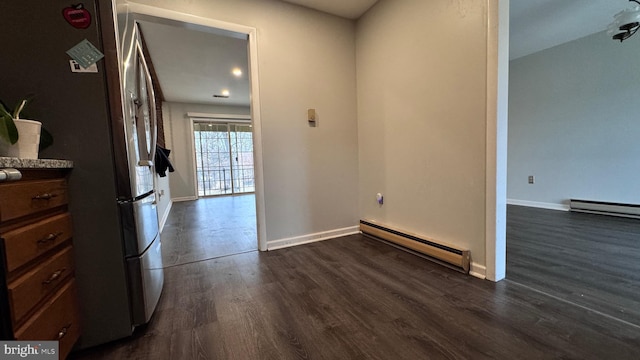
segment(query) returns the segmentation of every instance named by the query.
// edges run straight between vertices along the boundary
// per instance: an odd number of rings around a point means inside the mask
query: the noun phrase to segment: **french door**
[[[253,152],[253,137],[251,125],[247,124],[226,123],[197,121],[194,124],[194,138],[196,162],[196,172],[198,191],[198,196],[211,196],[255,192],[255,187]]]

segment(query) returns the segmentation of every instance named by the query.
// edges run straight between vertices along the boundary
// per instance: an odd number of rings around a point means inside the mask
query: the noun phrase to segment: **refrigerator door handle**
[[[138,165],[143,166],[153,166],[155,151],[157,140],[157,131],[156,127],[157,117],[155,96],[152,79],[139,41],[136,45],[138,56],[138,68],[141,73],[138,77],[137,81],[142,81],[139,77],[141,74],[144,78],[145,86],[146,90],[147,104],[149,108],[149,127],[148,132],[151,139],[147,139],[147,130],[145,121],[140,122],[139,120],[144,118],[144,104],[135,98],[137,109],[138,144],[140,156]],[[143,90],[140,82],[138,89],[141,95]],[[147,141],[149,141],[149,147],[147,150]]]

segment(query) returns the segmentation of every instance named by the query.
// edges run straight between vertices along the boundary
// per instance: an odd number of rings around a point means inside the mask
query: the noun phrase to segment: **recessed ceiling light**
[[[235,68],[232,70],[232,74],[236,76],[236,77],[240,77],[242,74],[242,70],[239,68]]]
[[[230,94],[229,90],[225,89],[223,90],[222,90],[220,94],[213,94],[213,97],[216,98],[228,98]]]

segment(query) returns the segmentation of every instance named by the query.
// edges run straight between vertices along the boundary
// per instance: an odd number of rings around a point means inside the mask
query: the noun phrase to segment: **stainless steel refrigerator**
[[[3,49],[0,61],[0,99],[10,103],[28,94],[35,94],[34,100],[27,110],[35,118],[39,119],[54,137],[54,145],[40,154],[40,158],[58,158],[74,160],[74,167],[69,178],[70,202],[74,231],[73,239],[82,323],[80,347],[88,347],[131,335],[134,327],[149,322],[160,298],[164,280],[154,185],[154,161],[156,132],[153,88],[133,20],[124,16],[117,20],[112,0],[90,0],[82,2],[81,26],[74,25],[68,11],[70,2],[58,0],[1,0],[0,9],[4,19],[0,39]],[[97,72],[74,72],[66,51],[86,39],[106,56],[97,63]]]

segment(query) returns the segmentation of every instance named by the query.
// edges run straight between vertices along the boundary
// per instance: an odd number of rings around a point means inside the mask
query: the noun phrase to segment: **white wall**
[[[511,61],[510,66],[510,89],[508,167],[508,197],[512,202],[551,207],[565,205],[572,198],[640,204],[640,182],[636,179],[640,169],[640,103],[637,96],[640,91],[640,37],[632,38],[621,44],[612,40],[603,32]],[[535,175],[535,185],[527,184],[528,175]]]
[[[360,203],[360,216],[470,249],[473,262],[482,268],[485,263],[485,208],[487,92],[487,24],[488,10],[485,2],[474,0],[447,1],[443,0],[382,0],[357,23],[357,54]],[[376,192],[385,193],[385,205],[379,206],[375,201]]]
[[[258,30],[258,41],[267,228],[268,241],[279,240],[356,225],[359,218],[369,218],[470,249],[475,264],[483,268],[485,262],[485,221],[496,214],[485,216],[487,200],[487,140],[488,59],[487,26],[489,11],[487,3],[470,0],[450,1],[382,0],[358,23],[356,40],[354,22],[284,3],[269,1],[193,0],[187,1],[139,0],[140,3],[254,27]],[[316,108],[319,114],[319,127],[313,128],[306,123],[306,108]],[[386,204],[379,208],[375,202],[376,192],[386,193]],[[172,184],[173,197],[189,196],[187,192],[178,192]],[[178,178],[186,184],[192,181]]]
[[[170,183],[170,178],[172,175],[167,168],[166,177],[161,177],[156,173],[155,182],[157,204],[158,218],[161,232],[163,228],[170,211],[172,205]],[[170,133],[167,129],[170,128],[170,119],[169,114],[166,113],[168,109],[167,105],[163,104],[163,123],[165,127],[165,148],[171,148]]]
[[[358,163],[357,138],[354,22],[286,3],[260,0],[247,1],[227,0],[139,0],[138,3],[257,28],[260,81],[260,90],[266,218],[267,241],[300,236],[357,225],[357,209]],[[190,182],[185,173],[171,177],[172,197],[181,197],[190,195],[178,188],[185,189]],[[307,108],[315,108],[319,115],[319,126],[314,128],[308,125],[306,118]],[[184,161],[175,156],[176,165]],[[174,180],[183,184],[174,186]]]
[[[193,146],[190,120],[187,116],[187,112],[194,112],[214,114],[232,114],[245,115],[249,116],[250,112],[250,107],[220,106],[165,102],[163,106],[163,112],[167,118],[165,124],[165,133],[167,140],[167,145],[171,151],[170,155],[170,159],[175,170],[170,176],[170,186],[172,199],[180,200],[193,199],[197,198],[197,189],[195,185],[195,171],[193,159]]]

